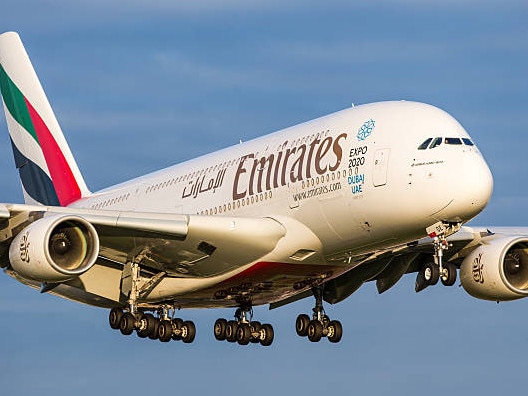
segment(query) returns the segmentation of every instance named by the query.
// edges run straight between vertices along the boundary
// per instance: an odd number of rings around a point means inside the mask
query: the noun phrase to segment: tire
[[[457,277],[457,269],[455,265],[451,263],[447,263],[443,265],[443,274],[440,276],[442,284],[445,286],[452,286],[456,283]]]
[[[225,333],[226,339],[229,342],[234,342],[236,341],[236,337],[237,329],[238,325],[236,321],[228,321],[227,324]]]
[[[173,340],[178,341],[182,340],[182,328],[185,322],[182,319],[178,318],[174,318],[172,321],[173,332],[172,337]]]
[[[161,320],[158,329],[158,337],[161,342],[167,342],[171,340],[173,332],[172,324],[170,321],[166,320]]]
[[[110,310],[109,317],[109,324],[111,328],[115,330],[120,329],[120,322],[122,317],[124,313],[123,312],[120,308],[113,308]]]
[[[337,343],[341,340],[343,331],[342,326],[342,325],[339,321],[335,320],[329,322],[329,324],[327,328],[329,330],[328,339],[331,343]]]
[[[136,333],[139,338],[146,338],[148,337],[148,333],[146,331],[143,327],[143,324],[141,324],[141,328],[136,329]]]
[[[194,341],[196,334],[196,329],[195,324],[191,321],[185,321],[182,326],[181,328],[183,332],[181,338],[183,342],[184,343],[191,343]]]
[[[260,331],[262,327],[262,325],[261,323],[257,321],[253,321],[250,325],[251,329],[251,337],[250,342],[253,343],[260,343]]]
[[[323,327],[321,323],[320,322],[316,320],[311,320],[310,323],[308,327],[308,331],[307,335],[309,340],[312,342],[319,342],[322,337],[323,333]]]
[[[135,323],[135,318],[133,314],[129,312],[127,312],[122,315],[120,322],[120,330],[123,335],[130,335],[134,331]]]
[[[263,324],[261,328],[261,333],[264,333],[262,334],[260,342],[262,346],[270,346],[272,343],[274,339],[274,332],[273,327],[269,324]]]
[[[157,318],[153,317],[153,324],[152,331],[148,336],[148,338],[152,340],[156,340],[159,338],[158,334],[160,322],[161,321]]]
[[[251,339],[251,329],[248,323],[242,323],[238,325],[236,333],[236,339],[239,345],[248,345]]]
[[[304,314],[300,314],[297,318],[295,323],[296,331],[297,335],[303,337],[307,336],[308,332],[308,327],[310,323],[310,319],[308,315]]]
[[[440,275],[439,266],[434,263],[430,262],[426,263],[422,271],[423,271],[423,277],[425,281],[426,284],[430,286],[434,285],[438,282]]]
[[[226,338],[226,332],[227,322],[225,319],[221,318],[216,320],[214,326],[213,330],[214,334],[216,340],[220,341],[224,341]]]
[[[155,325],[155,320],[156,320],[152,314],[142,314],[139,321],[140,323],[140,327],[136,330],[137,332],[138,337],[143,338],[145,338],[149,336],[155,329],[157,330],[156,326]]]

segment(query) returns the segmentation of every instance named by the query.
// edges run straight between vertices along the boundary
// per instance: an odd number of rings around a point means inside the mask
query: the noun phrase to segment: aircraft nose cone
[[[459,159],[456,164],[453,165],[452,174],[450,178],[452,202],[445,208],[443,215],[448,217],[453,216],[452,220],[456,221],[458,216],[462,221],[468,221],[482,211],[490,201],[493,189],[493,178],[490,170],[487,164],[481,155],[469,155]]]
[[[491,172],[488,166],[482,158],[482,164],[479,168],[475,173],[477,175],[475,178],[476,182],[475,191],[476,189],[475,204],[480,206],[480,210],[484,209],[484,208],[489,202],[491,198],[493,190],[493,177]]]

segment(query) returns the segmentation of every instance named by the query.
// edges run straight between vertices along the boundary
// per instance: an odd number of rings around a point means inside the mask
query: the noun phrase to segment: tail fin
[[[66,206],[79,199],[90,194],[66,141],[19,36],[12,31],[0,35],[0,88],[16,165],[19,171],[26,203],[60,206]]]

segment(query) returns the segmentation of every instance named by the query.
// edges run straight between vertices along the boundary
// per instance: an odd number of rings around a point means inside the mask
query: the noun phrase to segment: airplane
[[[528,295],[528,229],[471,228],[465,225],[485,208],[491,197],[494,183],[489,167],[469,134],[450,114],[429,104],[405,101],[390,101],[354,106],[95,192],[89,191],[17,32],[0,34],[0,87],[15,163],[20,177],[25,203],[0,203],[0,265],[6,274],[26,285],[63,298],[109,310],[109,325],[124,334],[168,342],[173,339],[192,344],[197,331],[194,322],[176,317],[177,310],[199,308],[234,308],[234,319],[219,318],[212,327],[214,337],[220,341],[270,346],[274,339],[274,326],[253,319],[253,307],[267,305],[274,309],[310,296],[316,301],[311,315],[301,313],[295,320],[296,333],[314,343],[326,338],[334,344],[342,340],[343,324],[326,316],[323,303],[336,304],[346,299],[367,282],[374,281],[380,294],[390,289],[406,274],[416,273],[416,292],[438,283],[453,286],[459,274],[463,288],[473,297],[494,301],[519,299]]]

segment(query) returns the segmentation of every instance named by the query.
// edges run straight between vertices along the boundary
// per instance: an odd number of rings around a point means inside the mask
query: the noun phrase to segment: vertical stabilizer
[[[0,88],[16,165],[20,175],[26,203],[66,206],[89,194],[88,190],[32,65],[18,34],[13,32],[0,34]]]

